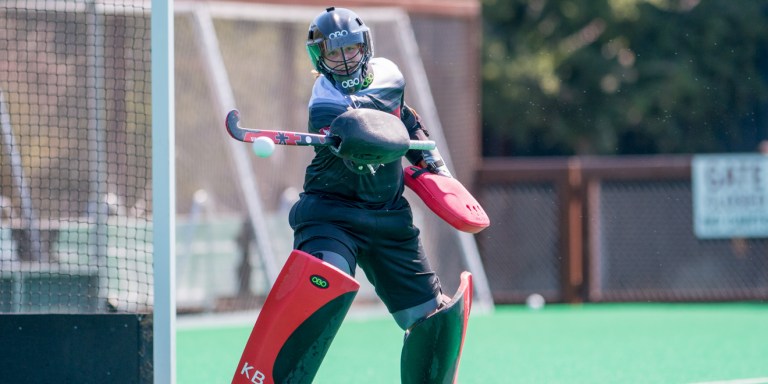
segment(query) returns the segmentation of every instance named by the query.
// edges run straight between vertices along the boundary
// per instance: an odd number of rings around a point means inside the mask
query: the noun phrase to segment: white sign
[[[693,157],[692,170],[692,182],[694,229],[695,235],[700,238],[768,237],[768,156],[757,154],[725,154],[723,155],[697,155]]]

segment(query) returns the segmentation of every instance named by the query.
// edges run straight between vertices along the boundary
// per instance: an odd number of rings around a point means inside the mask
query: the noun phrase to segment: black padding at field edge
[[[152,364],[151,347],[151,332],[142,332],[142,328],[151,327],[146,315],[130,314],[2,314],[0,318],[0,380],[4,383],[23,383],[27,384],[44,383],[140,383],[151,382],[151,372],[147,372],[146,364]]]

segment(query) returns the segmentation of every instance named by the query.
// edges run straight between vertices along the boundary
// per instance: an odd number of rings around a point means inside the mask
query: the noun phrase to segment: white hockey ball
[[[536,293],[529,295],[526,299],[526,303],[527,307],[534,310],[538,310],[543,308],[545,306],[546,302],[543,296],[537,293]]]
[[[275,149],[275,144],[271,138],[261,136],[257,138],[253,141],[252,146],[253,153],[257,156],[264,158],[271,156]]]

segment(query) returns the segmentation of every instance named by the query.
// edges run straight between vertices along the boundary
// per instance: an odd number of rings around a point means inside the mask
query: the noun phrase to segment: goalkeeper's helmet
[[[373,54],[373,48],[369,29],[357,14],[348,9],[331,7],[316,17],[310,25],[306,46],[310,59],[316,70],[330,80],[338,90],[346,94],[351,94],[367,87],[372,80],[372,74],[367,65]]]

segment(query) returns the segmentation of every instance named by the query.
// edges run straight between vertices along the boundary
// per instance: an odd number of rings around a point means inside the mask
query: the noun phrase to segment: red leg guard
[[[232,384],[255,384],[312,382],[315,375],[359,288],[359,283],[342,271],[302,251],[294,250],[280,273],[265,302],[246,345],[233,379]]]
[[[470,272],[462,272],[459,288],[449,304],[430,316],[415,325],[406,335],[401,356],[401,383],[406,384],[448,384],[455,383],[458,377],[459,363],[471,307],[472,291],[472,281]]]

